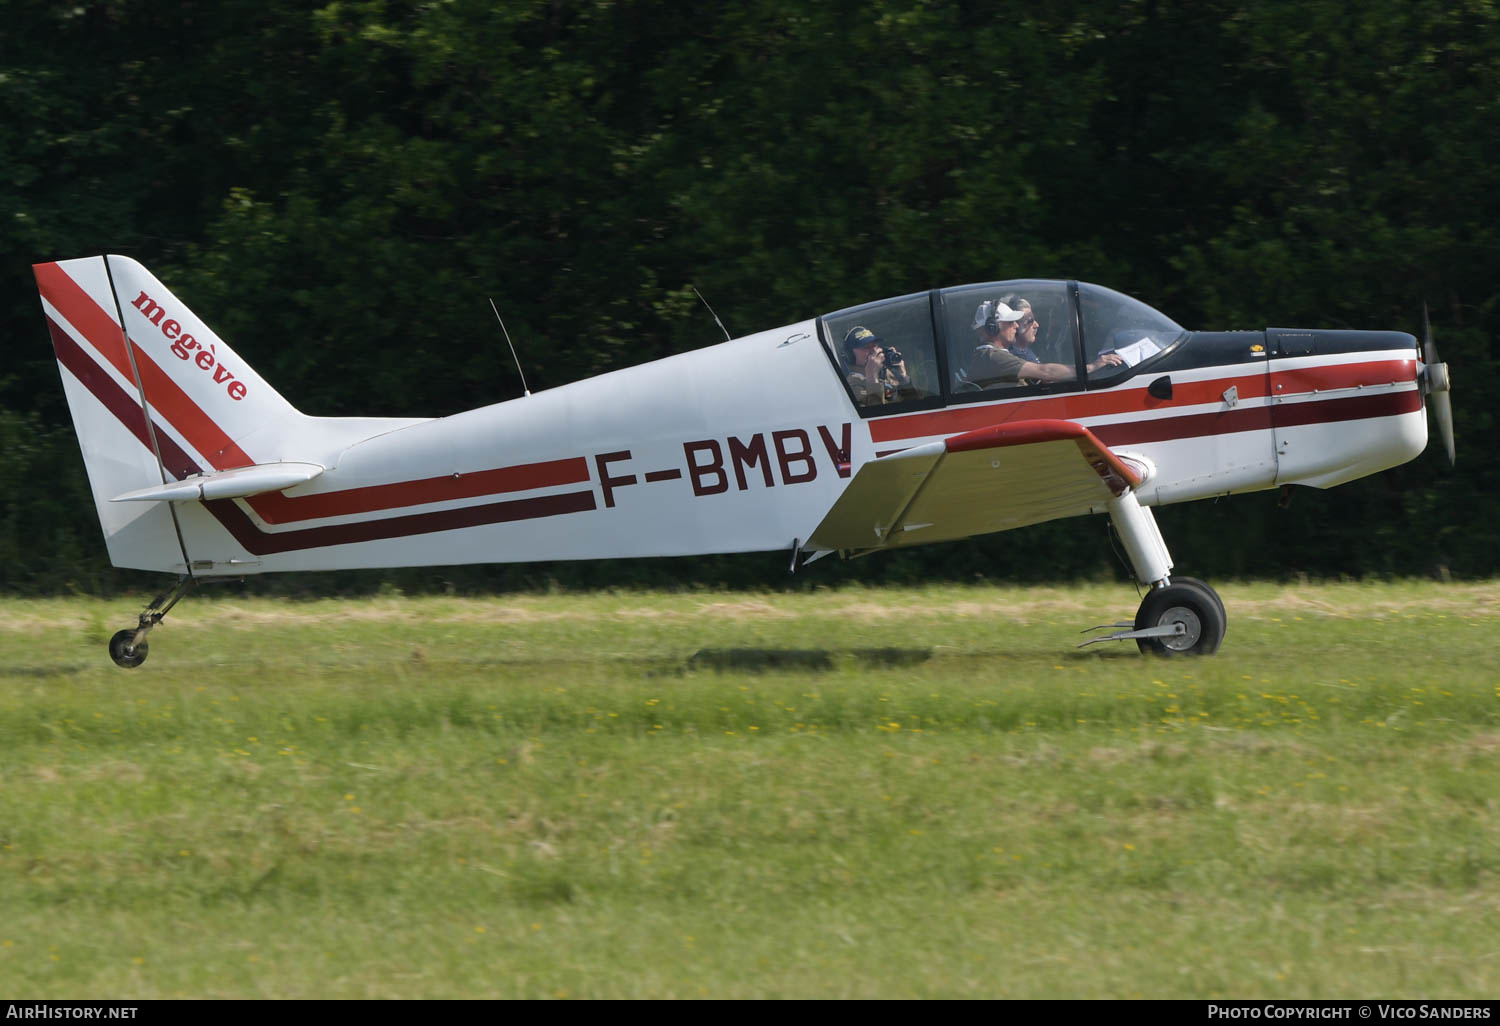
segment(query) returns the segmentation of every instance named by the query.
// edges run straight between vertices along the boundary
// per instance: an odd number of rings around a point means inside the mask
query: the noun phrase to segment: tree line
[[[715,342],[719,331],[692,291],[701,290],[736,335],[920,288],[1015,277],[1080,278],[1136,295],[1190,328],[1361,327],[1419,331],[1424,301],[1454,376],[1459,468],[1437,454],[1332,492],[1303,492],[1284,510],[1270,492],[1158,511],[1178,565],[1200,576],[1495,573],[1500,502],[1493,415],[1481,392],[1493,375],[1500,280],[1500,16],[1491,2],[1149,0],[1005,2],[472,2],[78,2],[12,1],[0,43],[1,288],[14,314],[10,358],[0,370],[0,588],[17,593],[118,590],[141,582],[109,568],[31,277],[31,263],[114,251],[142,260],[297,407],[311,414],[437,416],[517,396],[521,387],[487,301],[499,302],[534,390]],[[809,569],[817,581],[1083,577],[1123,573],[1101,517]],[[320,577],[274,588],[535,587],[694,582],[763,586],[786,580],[782,556],[471,568]]]

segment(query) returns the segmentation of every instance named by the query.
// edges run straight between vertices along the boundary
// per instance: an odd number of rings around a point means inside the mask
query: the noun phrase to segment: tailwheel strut
[[[152,629],[161,622],[170,610],[191,591],[196,581],[192,576],[182,576],[173,588],[158,595],[141,613],[136,627],[120,630],[111,637],[108,647],[112,660],[121,668],[136,668],[144,662],[149,652],[147,636]]]

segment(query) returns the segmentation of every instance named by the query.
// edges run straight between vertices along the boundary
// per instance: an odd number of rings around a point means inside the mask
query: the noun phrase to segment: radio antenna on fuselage
[[[516,351],[493,299],[489,298],[489,302],[499,322],[513,356],[520,377],[522,381],[524,394],[527,398],[531,395],[522,371]]]
[[[727,342],[733,339],[712,307],[695,286],[690,285],[695,294],[703,303],[713,317],[715,321],[723,332]]]

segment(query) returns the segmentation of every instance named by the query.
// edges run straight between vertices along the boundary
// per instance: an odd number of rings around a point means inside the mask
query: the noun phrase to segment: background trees
[[[29,273],[31,262],[116,251],[145,261],[299,407],[317,414],[442,415],[520,392],[486,299],[501,303],[534,390],[715,341],[717,330],[690,291],[697,284],[737,333],[917,288],[1024,275],[1083,278],[1140,296],[1193,328],[1337,325],[1418,330],[1424,297],[1455,379],[1462,470],[1449,474],[1438,455],[1331,493],[1305,493],[1285,512],[1266,494],[1160,512],[1179,563],[1203,574],[1494,572],[1500,502],[1493,416],[1482,396],[1496,361],[1500,18],[1490,2],[1230,2],[792,3],[781,0],[627,3],[340,2],[56,3],[17,0],[0,42],[0,289],[14,313],[11,357],[0,372],[0,586],[14,590],[100,589],[128,580],[108,570]],[[823,569],[821,577],[1098,575],[1113,566],[1101,522],[1070,523]],[[430,571],[399,578],[480,586],[555,578],[578,583],[702,574],[714,581],[777,581],[781,561],[752,557],[693,563]]]

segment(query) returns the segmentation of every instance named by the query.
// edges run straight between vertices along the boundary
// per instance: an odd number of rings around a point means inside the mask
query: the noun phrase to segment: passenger
[[[1030,347],[1037,335],[1038,322],[1025,299],[1005,297],[1026,306],[1025,312],[1014,308],[1002,300],[985,301],[977,308],[973,327],[981,339],[972,356],[969,374],[972,379],[986,386],[1076,380],[1075,368],[1061,364],[1041,361]],[[1109,353],[1086,365],[1090,374],[1104,366],[1116,366],[1123,362],[1117,354]],[[1018,337],[1022,321],[1027,321],[1027,337],[1024,342]]]
[[[883,340],[867,327],[855,326],[849,330],[844,339],[846,377],[858,405],[878,405],[896,401],[900,391],[911,387],[902,354],[893,347],[886,346]]]
[[[1038,334],[1039,325],[1029,301],[1021,297],[1013,294],[1001,297],[1000,302],[1021,313],[1022,317],[1017,323],[1015,342],[1009,347],[1014,354],[1029,362],[1042,363],[1040,356],[1034,352],[1034,348]]]

